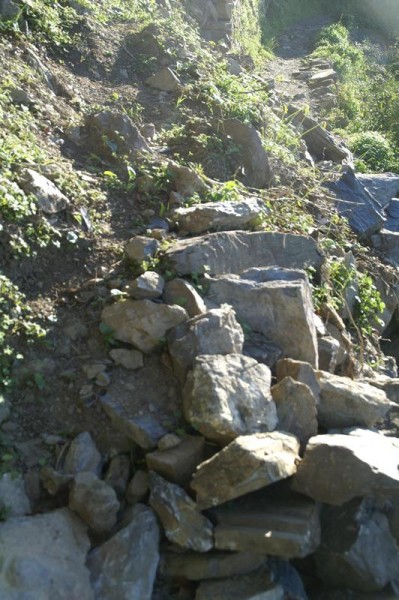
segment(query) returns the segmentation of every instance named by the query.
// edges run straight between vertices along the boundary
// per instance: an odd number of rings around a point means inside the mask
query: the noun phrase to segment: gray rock
[[[212,301],[220,303],[227,302],[235,309],[238,318],[253,330],[261,333],[279,346],[287,357],[308,362],[313,366],[318,365],[317,339],[310,285],[305,281],[300,279],[293,281],[273,281],[260,283],[235,276],[226,276],[216,278],[209,278],[209,297]]]
[[[94,600],[94,595],[90,584],[89,573],[85,565],[86,555],[90,545],[85,526],[66,508],[49,513],[26,517],[15,517],[0,525],[0,597],[5,600],[51,598],[59,600],[70,600],[74,598],[81,600]]]
[[[340,356],[341,350],[340,342],[335,338],[331,336],[323,336],[318,338],[318,344],[319,366],[320,370],[326,371],[331,373],[335,372],[338,362]]]
[[[169,332],[167,338],[169,351],[172,358],[175,372],[183,384],[186,379],[187,372],[192,366],[197,355],[215,355],[240,354],[243,348],[244,336],[242,329],[236,318],[234,310],[227,304],[216,309],[212,309],[205,313],[193,318]]]
[[[272,432],[272,433],[248,435],[239,437],[211,458],[198,466],[190,486],[196,491],[197,505],[202,509],[210,508],[264,487],[291,476],[296,472],[299,448],[299,442],[295,436],[281,432]]]
[[[157,273],[152,271],[147,271],[134,280],[126,289],[130,296],[137,299],[142,299],[146,298],[151,299],[159,298],[163,294],[164,281],[163,277]]]
[[[109,354],[112,359],[118,365],[120,365],[129,370],[135,370],[141,368],[144,364],[143,357],[143,353],[137,350],[129,350],[120,348],[122,349],[112,349]]]
[[[386,208],[393,198],[399,197],[399,174],[388,173],[370,174],[364,174],[358,173],[356,176],[358,180],[367,192],[373,196],[383,208]]]
[[[317,375],[320,386],[320,399],[318,407],[318,423],[327,428],[341,428],[359,426],[370,427],[383,419],[392,406],[385,393],[366,383],[355,381],[347,377],[341,377],[327,372],[319,371]]]
[[[242,151],[241,159],[245,172],[245,181],[248,186],[256,188],[262,188],[270,186],[274,179],[274,175],[270,166],[268,156],[263,146],[260,135],[256,129],[251,125],[246,124],[234,118],[223,120],[222,129],[225,134],[231,137],[234,143],[241,147]]]
[[[282,359],[277,362],[276,371],[277,380],[280,381],[286,377],[290,377],[299,382],[306,385],[310,388],[316,399],[318,405],[320,392],[320,385],[315,371],[309,363],[288,359]]]
[[[150,489],[148,472],[139,470],[135,472],[133,477],[129,483],[126,493],[126,499],[129,504],[135,504],[144,501]]]
[[[0,509],[3,515],[6,519],[12,516],[21,516],[30,514],[31,509],[29,500],[25,490],[24,481],[23,477],[19,475],[14,476],[9,473],[4,473],[0,478]]]
[[[16,3],[11,0],[1,0],[0,5],[0,14],[1,18],[5,21],[10,20],[14,20],[20,14],[21,8]]]
[[[71,474],[60,473],[51,467],[47,466],[42,468],[40,472],[40,480],[43,486],[50,495],[53,496],[57,495],[59,493],[64,493],[68,491],[75,477]]]
[[[318,431],[317,410],[317,404],[316,399],[311,389],[307,385],[294,380],[290,377],[285,377],[276,385],[272,387],[271,391],[277,410],[278,422],[277,429],[294,434],[300,441],[303,447],[305,446],[310,437],[317,435]]]
[[[217,581],[205,581],[201,583],[196,592],[195,600],[284,600],[284,591],[280,584],[273,583],[272,575],[269,570],[265,569],[255,574],[245,575]]]
[[[178,553],[170,551],[163,554],[161,558],[160,570],[163,575],[167,577],[187,579],[193,581],[199,581],[207,579],[217,579],[250,573],[255,570],[266,564],[267,557],[248,552],[231,553],[223,552],[218,552],[198,553],[190,552]]]
[[[159,440],[171,430],[175,430],[181,425],[179,409],[181,409],[181,401],[177,379],[173,375],[171,369],[163,365],[159,356],[155,355],[147,358],[144,368],[128,372],[124,369],[114,369],[112,382],[106,393],[100,397],[100,402],[104,410],[110,418],[113,426],[118,432],[147,451],[156,447]]]
[[[207,309],[204,301],[193,285],[181,278],[176,278],[165,283],[163,297],[165,304],[176,304],[182,306],[185,308],[190,318],[200,315],[206,312]]]
[[[141,264],[142,262],[150,259],[156,254],[160,247],[159,241],[153,238],[148,237],[144,236],[135,236],[126,244],[125,249],[125,254],[130,261]]]
[[[208,552],[213,546],[213,527],[210,521],[200,513],[195,503],[186,493],[183,489],[174,484],[168,482],[152,471],[150,475],[151,496],[150,494],[150,504],[158,516],[162,523],[165,530],[166,537],[172,542],[182,547],[199,552]]]
[[[115,526],[117,519],[117,515],[120,505],[115,492],[112,487],[101,480],[93,473],[87,472],[85,473],[78,473],[75,477],[69,496],[69,505],[70,509],[76,512],[88,525],[94,531],[101,534],[109,532]]]
[[[34,99],[27,91],[22,88],[15,87],[10,90],[10,97],[13,103],[17,105],[24,105],[28,107],[34,103]],[[0,10],[1,12],[1,7]]]
[[[43,81],[47,86],[51,92],[55,93],[57,85],[55,78],[51,72],[44,64],[32,47],[26,47],[25,52],[26,59],[28,63],[31,67],[37,71]]]
[[[266,365],[271,369],[275,366],[276,362],[282,357],[283,353],[282,349],[278,345],[271,342],[263,335],[256,332],[251,331],[246,333],[243,349],[243,354],[252,358],[258,362]]]
[[[381,511],[375,509],[369,501],[357,499],[341,507],[324,507],[322,514],[322,531],[321,544],[315,554],[318,577],[325,583],[335,586],[347,587],[368,593],[377,590],[381,590],[391,581],[398,577],[399,569],[399,548],[390,531],[388,519]]]
[[[10,405],[9,403],[4,396],[0,394],[0,424],[2,424],[9,419],[10,413]]]
[[[326,184],[328,188],[334,195],[336,199],[336,205],[340,214],[348,219],[350,225],[354,232],[363,237],[367,237],[381,229],[385,221],[385,215],[382,207],[375,197],[363,186],[358,177],[353,170],[348,169],[337,182],[330,182]]]
[[[285,598],[289,597],[289,600],[309,600],[304,587],[301,577],[296,569],[286,560],[275,557],[270,557],[268,563],[274,577],[274,581],[283,587],[285,594]]]
[[[309,440],[304,457],[293,480],[292,488],[313,498],[334,505],[341,505],[353,498],[371,495],[386,498],[393,494],[397,494],[399,490],[399,473],[397,467],[399,463],[399,441],[393,438],[389,438],[374,432],[361,429],[354,429],[346,434],[337,433],[315,436]]]
[[[207,273],[211,275],[218,275],[232,273],[240,274],[249,268],[275,266],[286,268],[300,269],[310,266],[318,270],[323,262],[323,257],[312,237],[276,232],[249,232],[238,231],[234,232],[215,233],[205,236],[178,241],[165,252],[164,261],[182,275],[190,275],[194,273]]]
[[[98,113],[85,116],[83,131],[83,138],[88,148],[110,160],[115,161],[116,156],[121,157],[128,156],[130,160],[134,160],[138,153],[150,151],[147,143],[141,134],[138,128],[126,114],[112,111],[102,111]]]
[[[209,439],[224,444],[241,435],[274,430],[277,423],[276,408],[272,400],[270,392],[271,373],[269,368],[248,357],[236,354],[223,355],[203,355],[196,358],[193,370],[189,373],[184,391],[184,411],[187,421]]]
[[[298,127],[302,132],[302,137],[305,141],[309,151],[313,158],[317,161],[321,161],[330,160],[339,163],[343,161],[352,161],[352,154],[342,143],[323,127],[314,119],[306,115],[301,109],[291,104],[288,111],[292,119],[292,123]]]
[[[169,433],[159,440],[158,445],[158,450],[162,452],[170,450],[176,447],[181,444],[182,438],[180,437],[174,433]]]
[[[182,197],[189,197],[195,194],[203,194],[208,190],[208,186],[197,172],[193,169],[183,165],[170,161],[167,166],[168,170],[168,174],[172,182],[175,191]]]
[[[177,208],[171,214],[171,219],[177,223],[179,231],[183,234],[190,233],[198,234],[211,230],[231,230],[243,228],[255,222],[263,212],[267,211],[264,200],[256,198],[251,198],[234,201],[210,202],[203,204],[196,204],[189,207]]]
[[[146,79],[145,83],[149,86],[158,90],[169,92],[178,91],[181,85],[181,84],[179,79],[173,71],[168,67],[164,67],[162,70]]]
[[[116,493],[118,498],[122,498],[125,494],[130,474],[130,461],[128,455],[119,454],[112,458],[104,477],[104,481],[113,488]]]
[[[371,378],[365,379],[365,383],[384,391],[387,397],[392,403],[399,404],[399,379],[393,379],[388,376],[383,376],[381,375],[376,378]]]
[[[136,347],[144,353],[149,353],[157,348],[160,344],[168,330],[182,323],[188,319],[187,312],[181,307],[176,305],[172,306],[155,303],[150,300],[138,300],[134,301],[129,299],[120,301],[104,308],[102,312],[102,320],[105,325],[111,329],[115,338],[119,340],[130,344]]]
[[[104,543],[93,550],[89,555],[88,564],[91,573],[92,583],[96,600],[152,600],[153,587],[159,560],[159,553],[158,549],[160,534],[156,518],[151,509],[143,505],[136,505],[132,510],[129,523]]]
[[[102,465],[102,457],[95,444],[89,432],[84,432],[73,438],[75,439],[71,442],[62,467],[63,472],[69,474],[76,474],[80,472],[91,472],[97,475],[101,475]]]
[[[204,438],[197,436],[185,436],[176,447],[161,451],[150,452],[146,454],[146,462],[149,469],[154,471],[169,481],[181,485],[186,485],[190,480],[197,466],[204,460],[205,442]]]
[[[254,493],[211,510],[210,514],[215,524],[215,548],[221,550],[252,552],[257,554],[277,556],[288,559],[304,557],[314,552],[320,543],[320,528],[319,509],[317,504],[303,496],[293,493],[284,485],[280,488],[281,484],[276,484],[269,488]]]
[[[125,435],[144,449],[150,449],[156,446],[159,440],[168,432],[162,425],[156,417],[150,414],[140,414],[135,408],[130,412],[129,406],[125,406],[108,394],[102,396],[100,400],[102,407],[111,420],[115,428]]]
[[[25,169],[22,174],[21,187],[27,192],[32,194],[36,197],[39,208],[46,214],[56,214],[66,209],[69,204],[69,200],[57,187],[54,183],[42,175],[31,169]]]
[[[313,75],[312,75],[308,81],[308,85],[311,87],[317,87],[321,85],[325,85],[326,80],[332,80],[336,81],[338,77],[337,73],[331,68],[319,70]]]

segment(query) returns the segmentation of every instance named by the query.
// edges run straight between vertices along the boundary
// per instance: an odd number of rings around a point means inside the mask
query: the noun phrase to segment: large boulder
[[[266,209],[264,200],[256,198],[251,198],[234,201],[210,202],[202,204],[196,204],[189,207],[176,208],[171,214],[171,219],[176,222],[179,230],[183,234],[190,233],[197,234],[212,230],[233,230],[242,228],[255,222]]]
[[[336,433],[315,436],[309,440],[304,457],[293,480],[293,489],[320,501],[334,505],[341,505],[354,498],[371,495],[389,499],[391,494],[398,494],[399,490],[399,441],[394,438],[388,438],[378,433],[361,429],[354,429],[346,433]]]
[[[312,267],[318,270],[323,263],[323,256],[319,250],[314,239],[306,236],[276,232],[252,232],[237,231],[216,233],[177,242],[166,251],[164,261],[182,275],[190,275],[194,273],[207,273],[211,275],[217,275],[233,273],[240,274],[244,271],[253,267],[264,267],[277,266],[285,268],[302,269],[306,267]]]
[[[355,381],[347,377],[342,377],[320,370],[317,375],[320,386],[320,398],[318,408],[318,416],[319,424],[326,428],[341,428],[359,426],[370,427],[385,417],[392,405],[384,392],[366,383]]]
[[[203,355],[196,358],[193,370],[189,373],[184,391],[184,411],[186,419],[208,439],[222,443],[227,443],[237,436],[259,432],[272,431],[277,423],[276,408],[271,398],[270,389],[271,374],[269,368],[248,357],[236,354],[223,355]]]
[[[318,577],[325,583],[335,586],[349,587],[366,593],[382,589],[391,581],[397,579],[399,572],[399,548],[391,533],[387,516],[366,500],[356,499],[341,507],[324,507],[322,513],[322,531],[321,544],[315,554]]]
[[[278,345],[284,351],[284,356],[308,362],[314,367],[318,365],[318,357],[317,338],[311,292],[308,280],[298,279],[290,281],[280,280],[262,282],[247,278],[244,272],[240,277],[231,275],[221,276],[217,278],[209,278],[209,298],[217,303],[229,302],[236,312],[238,318],[253,330],[262,333],[265,337]]]
[[[90,547],[90,543],[84,524],[66,508],[49,513],[26,517],[13,517],[0,525],[0,597],[5,600],[51,598],[59,600],[94,600],[94,594],[90,584],[89,572],[85,565],[86,555]]]
[[[109,539],[90,553],[88,561],[96,600],[151,600],[153,592],[153,587],[159,560],[159,553],[158,549],[160,534],[159,527],[155,516],[151,509],[144,505],[138,504],[131,511],[128,523]]]
[[[150,473],[150,485],[151,489],[150,504],[160,519],[165,530],[166,537],[172,542],[184,548],[198,552],[208,552],[213,546],[213,527],[211,522],[204,516],[200,512],[195,503],[182,488],[165,480],[154,472]]]
[[[171,330],[167,336],[169,351],[173,361],[175,373],[184,384],[187,372],[192,366],[196,356],[203,355],[216,355],[239,354],[243,351],[244,336],[242,328],[236,318],[234,310],[229,305],[224,305],[219,308],[210,310],[205,313],[193,318]]]
[[[268,155],[263,146],[260,135],[256,129],[251,125],[246,124],[234,118],[223,120],[222,127],[222,131],[232,139],[234,143],[241,147],[242,151],[241,158],[245,173],[245,184],[254,188],[264,188],[270,186],[275,178],[269,163]]]
[[[211,458],[198,466],[190,486],[196,491],[197,505],[202,509],[210,508],[264,487],[291,476],[296,472],[298,459],[299,443],[295,436],[280,432],[271,432],[271,433],[240,436]]]
[[[175,305],[171,306],[162,304],[155,303],[150,300],[133,300],[127,299],[115,303],[104,308],[102,314],[102,321],[107,327],[111,329],[114,337],[119,340],[130,344],[136,347],[144,353],[148,353],[154,350],[160,343],[168,330],[178,325],[188,319],[188,315],[182,307]]]

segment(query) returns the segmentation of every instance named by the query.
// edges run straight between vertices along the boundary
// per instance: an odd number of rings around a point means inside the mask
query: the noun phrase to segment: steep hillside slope
[[[359,16],[357,2],[351,3],[351,16],[326,2],[127,0],[0,0],[0,513],[0,597],[161,600],[183,598],[201,600],[361,598],[367,593],[394,594],[398,586],[398,432],[399,248],[398,51],[393,40]],[[381,561],[369,560],[378,539]],[[338,522],[336,545],[327,523]]]

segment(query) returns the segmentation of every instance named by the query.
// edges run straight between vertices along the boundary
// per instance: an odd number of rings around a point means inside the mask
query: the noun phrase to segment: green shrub
[[[368,171],[384,172],[385,171],[396,171],[399,167],[399,162],[395,155],[391,144],[385,136],[375,131],[367,131],[354,134],[349,138],[349,147],[354,153],[357,160],[357,169],[363,172]]]

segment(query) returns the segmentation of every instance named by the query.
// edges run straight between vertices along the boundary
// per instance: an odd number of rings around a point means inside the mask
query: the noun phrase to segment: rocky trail
[[[333,230],[337,215],[348,217],[345,246],[336,249],[340,262],[369,264],[386,306],[374,334],[397,336],[393,316],[398,309],[397,250],[399,174],[356,174],[350,150],[319,121],[335,105],[338,77],[330,62],[310,56],[317,33],[332,20],[319,17],[294,24],[280,35],[273,60],[250,83],[269,87],[268,115],[298,135],[297,157],[313,175],[302,176],[266,151],[257,127],[219,110],[210,111],[199,95],[180,101],[181,94],[199,79],[190,44],[177,44],[177,53],[167,54],[157,27],[150,24],[137,33],[124,20],[103,26],[86,16],[82,36],[65,60],[43,51],[34,63],[42,82],[36,87],[25,75],[14,104],[38,115],[40,141],[53,160],[44,166],[25,159],[17,182],[31,191],[59,233],[73,242],[21,259],[3,252],[4,269],[23,290],[31,308],[49,324],[46,344],[24,349],[25,361],[14,368],[18,386],[0,406],[1,453],[0,596],[2,600],[370,600],[399,598],[399,381],[396,361],[360,338],[352,320],[360,283],[354,279],[338,309],[325,301],[315,310],[310,276],[322,282],[328,253],[320,242],[323,232]],[[300,234],[296,227],[264,225],[291,187],[296,188],[317,225]],[[205,38],[229,28],[229,2],[219,1],[210,13],[196,2]],[[10,63],[11,75],[24,72],[33,44],[4,42],[0,46],[3,66]],[[194,111],[194,138],[184,137],[177,116],[184,101]],[[245,59],[227,53],[234,78],[245,72]],[[174,18],[174,2],[159,2],[161,14]],[[78,194],[66,184],[69,172],[79,179]],[[364,237],[371,241],[366,251],[357,250]],[[387,342],[386,353],[394,354],[394,344]],[[89,204],[80,205],[77,196],[84,196]],[[374,371],[366,362],[378,358]],[[230,185],[237,174],[242,184]],[[178,70],[185,59],[190,67]],[[172,144],[173,127],[179,132]]]

